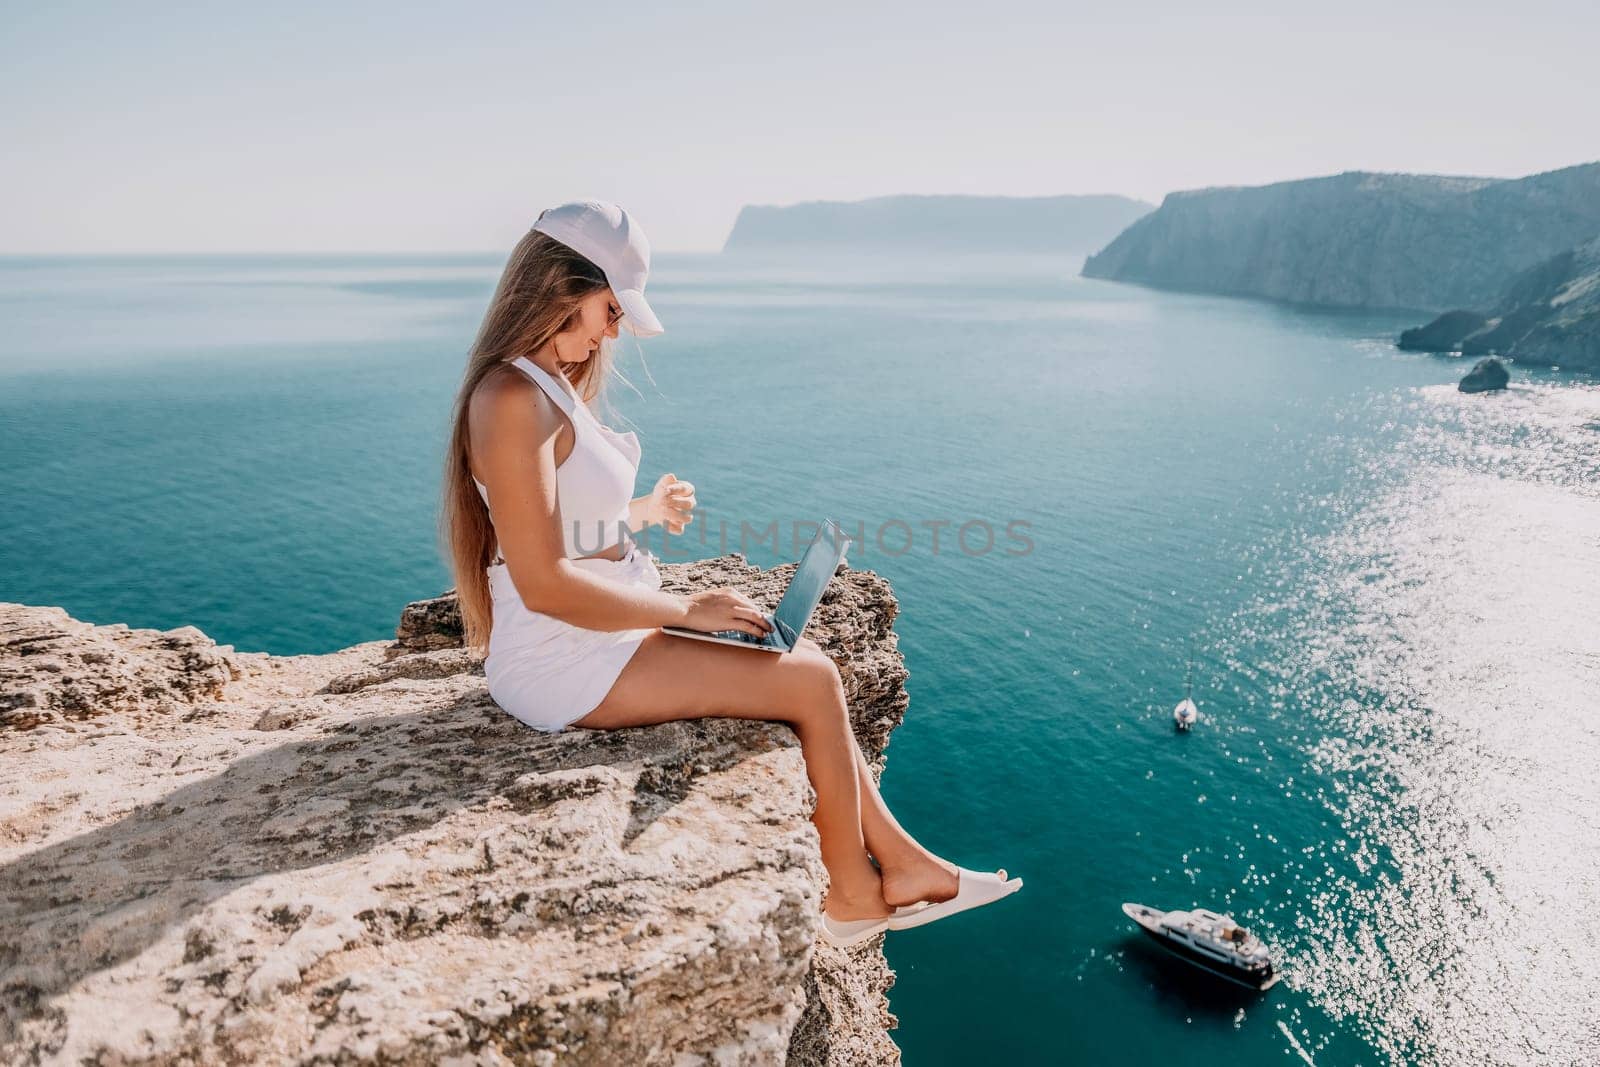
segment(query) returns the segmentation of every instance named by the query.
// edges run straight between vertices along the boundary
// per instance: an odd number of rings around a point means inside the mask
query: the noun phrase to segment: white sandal
[[[920,903],[896,908],[887,920],[888,929],[904,930],[942,919],[961,912],[992,903],[1019,890],[1023,884],[1021,877],[1007,880],[1004,869],[994,872],[980,872],[958,867],[958,893],[946,901]]]
[[[881,933],[889,928],[889,917],[870,918],[857,920],[835,920],[824,911],[821,918],[820,933],[822,940],[837,948],[849,948],[861,943]]]

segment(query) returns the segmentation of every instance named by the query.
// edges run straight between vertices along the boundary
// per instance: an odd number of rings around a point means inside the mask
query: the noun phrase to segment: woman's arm
[[[613,582],[573,565],[567,557],[556,496],[555,442],[566,418],[544,391],[518,374],[487,379],[474,395],[469,411],[470,449],[478,474],[487,487],[501,552],[514,585],[525,606],[584,628],[608,631],[682,624],[689,618],[690,599],[647,587]],[[629,504],[630,525],[636,512],[637,499]]]
[[[647,494],[631,499],[628,508],[628,529],[632,532],[636,533],[641,531],[653,521],[650,516],[652,494]]]

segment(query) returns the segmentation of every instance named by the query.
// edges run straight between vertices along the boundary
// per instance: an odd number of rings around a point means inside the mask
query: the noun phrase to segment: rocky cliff
[[[1154,208],[1151,204],[1115,195],[1030,197],[900,195],[850,202],[815,201],[786,206],[747,205],[743,207],[722,251],[737,252],[807,249],[857,249],[918,252],[1085,253],[1100,247],[1125,227]]]
[[[1495,354],[1511,357],[1520,363],[1600,373],[1600,237],[1543,262],[1513,279],[1496,305],[1485,313],[1456,309],[1425,325],[1402,333],[1398,343],[1401,349],[1478,355]]]
[[[460,648],[459,621],[450,596],[408,607],[395,642],[373,642],[326,655],[278,657],[218,646],[193,627],[160,632],[79,623],[59,609],[0,604],[0,1031],[0,1061],[8,1064],[285,1063],[856,1064],[898,1062],[885,994],[892,981],[877,940],[846,954],[814,940],[825,877],[809,815],[813,801],[798,747],[787,727],[749,721],[689,721],[627,731],[536,734],[492,705],[476,660]],[[840,665],[858,735],[876,765],[907,704],[890,588],[875,573],[844,569],[831,583],[810,632]],[[736,557],[662,567],[668,589],[732,584],[772,607],[793,564],[762,572]]]
[[[1600,162],[1512,180],[1356,172],[1250,188],[1218,188],[1170,194],[1158,210],[1136,222],[1084,265],[1084,276],[1139,283],[1161,288],[1265,298],[1325,306],[1437,310],[1486,306],[1499,296],[1508,277],[1600,233]]]

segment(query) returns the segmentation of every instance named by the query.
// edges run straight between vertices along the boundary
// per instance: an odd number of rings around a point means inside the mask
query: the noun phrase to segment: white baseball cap
[[[601,269],[623,313],[622,322],[634,336],[643,337],[661,334],[665,331],[643,295],[649,269],[650,247],[644,231],[620,206],[606,201],[583,200],[563,204],[542,210],[533,227],[580,253]]]

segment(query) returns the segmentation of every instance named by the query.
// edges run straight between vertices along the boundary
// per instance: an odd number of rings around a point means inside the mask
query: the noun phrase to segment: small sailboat
[[[1186,670],[1185,698],[1174,707],[1173,716],[1176,729],[1181,732],[1187,732],[1198,720],[1198,708],[1191,698],[1192,688],[1192,669],[1193,661],[1191,648],[1191,652]]]

